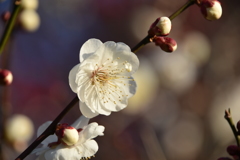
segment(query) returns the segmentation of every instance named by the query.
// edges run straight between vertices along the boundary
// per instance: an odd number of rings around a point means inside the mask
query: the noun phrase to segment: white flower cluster
[[[57,135],[52,135],[45,139],[42,143],[42,147],[34,150],[33,153],[36,153],[38,156],[37,160],[72,160],[79,160],[83,158],[88,158],[94,156],[95,154],[98,150],[98,145],[95,140],[92,139],[96,137],[104,135],[103,132],[105,128],[103,126],[99,125],[95,122],[88,124],[89,119],[83,116],[81,116],[77,121],[70,126],[65,126],[64,124],[64,127],[60,129],[62,133],[61,135],[55,136]],[[40,136],[43,131],[51,124],[50,120],[39,127],[37,134],[37,136]],[[76,132],[80,132],[78,133],[77,134],[77,139],[76,136]],[[70,143],[74,141],[76,142],[72,143]]]
[[[72,90],[77,94],[80,101],[80,109],[83,115],[75,123],[70,126],[67,124],[59,124],[56,129],[55,134],[48,137],[42,143],[43,146],[34,150],[33,153],[36,153],[38,156],[37,160],[67,160],[69,159],[74,160],[87,159],[90,157],[94,156],[98,149],[98,145],[93,138],[103,135],[104,127],[94,122],[87,125],[90,118],[94,117],[100,114],[105,115],[109,115],[113,112],[119,111],[125,108],[128,103],[128,99],[134,95],[136,91],[136,83],[131,75],[136,72],[139,66],[139,61],[137,57],[125,43],[116,43],[111,41],[103,43],[97,39],[91,39],[85,42],[80,50],[80,64],[76,65],[70,72],[69,77],[69,83]],[[38,128],[38,137],[49,126],[51,122],[47,122]]]

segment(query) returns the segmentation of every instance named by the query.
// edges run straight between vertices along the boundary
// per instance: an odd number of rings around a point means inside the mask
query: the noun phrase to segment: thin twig
[[[224,118],[226,119],[230,126],[233,132],[238,148],[240,144],[239,141],[240,143],[238,132],[236,128],[232,119],[231,113],[229,108],[228,110],[225,110],[225,114]]]
[[[145,45],[149,43],[150,43],[150,42],[151,37],[150,36],[146,36],[144,39],[139,42],[136,46],[131,49],[131,51],[135,53]]]
[[[0,45],[0,53],[1,55],[8,41],[14,27],[16,19],[21,7],[20,2],[20,0],[16,0],[14,3],[13,12],[12,11],[11,16],[7,23],[6,27],[1,38]]]
[[[184,5],[171,15],[169,17],[170,20],[172,20],[180,14],[189,7],[195,3],[195,0],[188,0]]]

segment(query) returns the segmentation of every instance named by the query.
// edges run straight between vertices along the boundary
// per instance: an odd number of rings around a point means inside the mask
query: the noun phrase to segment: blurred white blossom
[[[21,0],[21,4],[24,9],[37,9],[38,7],[38,0]]]
[[[137,57],[126,44],[122,43],[117,43],[110,41],[103,43],[97,39],[91,39],[84,43],[80,51],[80,64],[76,65],[70,72],[69,77],[69,83],[71,88],[78,96],[80,100],[80,109],[83,115],[89,118],[91,118],[100,114],[106,115],[110,115],[112,111],[119,111],[123,109],[127,106],[128,102],[128,98],[132,97],[136,91],[136,84],[132,76],[132,74],[136,72],[139,66],[139,61]]]
[[[182,110],[180,113],[180,115],[173,125],[164,131],[163,136],[163,145],[165,149],[165,152],[169,158],[170,159],[177,159],[181,160],[192,159],[196,159],[198,154],[202,152],[201,151],[203,145],[204,139],[204,135],[202,122],[200,118],[196,115],[194,113]]]
[[[157,54],[155,58],[154,56],[154,61],[158,70],[159,71],[161,84],[165,87],[175,92],[180,94],[187,90],[188,89],[194,84],[196,77],[196,67],[194,63],[188,58],[184,56],[181,52],[176,52],[173,54]]]
[[[211,52],[211,48],[209,40],[203,33],[195,31],[193,31],[187,33],[182,45],[184,50],[183,54],[198,66],[200,66],[204,64],[209,60]]]
[[[38,29],[38,28],[40,24],[40,19],[38,14],[35,10],[29,9],[25,9],[27,10],[23,10],[20,14],[20,18],[19,16],[20,22],[23,28],[27,31],[32,32]]]
[[[7,120],[5,130],[5,135],[7,140],[12,144],[14,149],[19,152],[21,152],[27,147],[28,143],[28,141],[32,138],[34,131],[34,127],[32,122],[29,118],[24,115],[19,114],[15,114],[17,115],[14,115],[8,119]]]
[[[95,154],[98,150],[98,145],[95,140],[92,139],[96,137],[104,135],[103,132],[105,128],[103,126],[99,125],[95,122],[88,124],[89,119],[83,116],[82,116],[75,122],[71,126],[63,127],[62,133],[64,133],[60,136],[52,135],[45,139],[42,143],[43,147],[35,149],[32,153],[36,153],[38,156],[37,160],[78,160],[91,157],[95,155]],[[74,144],[67,144],[64,142],[68,141],[74,137],[75,140],[75,133],[73,132],[69,132],[69,128],[73,128],[74,127],[76,131],[80,131],[78,135],[77,140]],[[52,123],[49,121],[40,126],[37,133],[37,136],[40,136],[43,131]],[[68,139],[66,139],[66,136],[68,136]]]
[[[145,113],[146,108],[150,107],[150,105],[149,105],[153,100],[156,97],[159,85],[159,79],[157,75],[156,71],[153,67],[151,63],[146,59],[142,58],[141,60],[140,58],[141,64],[139,67],[139,71],[134,74],[134,78],[138,85],[138,89],[136,93],[129,101],[129,106],[123,111],[129,114],[137,114],[143,112]]]

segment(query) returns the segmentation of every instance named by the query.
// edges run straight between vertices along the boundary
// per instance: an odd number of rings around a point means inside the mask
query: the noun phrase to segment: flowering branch
[[[18,160],[22,160],[28,155],[46,138],[50,135],[54,134],[56,129],[57,125],[60,121],[70,110],[79,100],[77,96],[66,106],[66,107],[56,118],[50,125],[35,141],[21,154],[15,159]],[[145,38],[139,43],[134,47],[130,50],[133,52],[134,52],[138,51],[141,47],[150,42],[149,39],[148,35],[146,38]]]
[[[56,118],[50,125],[34,142],[21,154],[15,159],[18,160],[22,160],[28,155],[46,138],[50,135],[54,134],[56,129],[57,125],[60,121],[70,110],[79,100],[77,96],[66,106],[66,107]],[[6,29],[4,34],[3,39],[0,44],[0,52],[2,52],[2,49],[6,43],[12,30],[14,22],[15,19],[19,9],[19,3],[18,6],[15,2],[15,9]],[[144,46],[149,43],[150,43],[153,36],[148,35],[134,47],[130,50],[135,53]],[[181,13],[187,8],[193,4],[194,4],[194,0],[190,0],[185,4],[178,10],[169,17],[171,20],[178,16]]]
[[[46,138],[50,135],[54,134],[56,129],[57,125],[60,121],[70,110],[79,100],[77,96],[66,106],[66,107],[55,119],[49,126],[35,141],[21,154],[15,159],[18,160],[22,160],[34,150],[32,149],[34,149]]]
[[[20,0],[16,0],[14,3],[13,11],[11,16],[10,19],[9,19],[5,29],[2,37],[0,43],[0,54],[2,53],[4,49],[11,34],[16,20],[21,7],[20,2]]]
[[[224,118],[226,119],[230,126],[232,130],[236,140],[238,148],[240,145],[240,143],[238,142],[240,142],[237,129],[236,128],[233,122],[231,115],[230,109],[226,110],[225,109],[225,114]]]
[[[184,5],[171,15],[169,17],[170,20],[173,20],[175,18],[185,10],[189,7],[195,3],[195,0],[188,0],[187,3],[184,4]],[[132,48],[132,52],[136,53],[137,51],[145,45],[151,42],[152,42],[152,40],[154,36],[153,35],[149,35],[149,33],[147,36],[134,47]]]

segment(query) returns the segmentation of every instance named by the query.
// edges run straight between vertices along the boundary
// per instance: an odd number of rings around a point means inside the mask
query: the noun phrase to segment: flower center
[[[96,82],[97,82],[102,85],[103,85],[109,80],[111,80],[111,78],[109,74],[108,75],[108,70],[104,70],[103,68],[99,67],[97,69],[92,72],[91,81],[93,86],[94,84],[95,86]]]
[[[95,88],[98,94],[97,95],[102,99],[100,100],[104,103],[108,103],[109,102],[113,104],[121,103],[127,96],[129,95],[125,94],[124,88],[132,85],[130,83],[129,81],[134,81],[132,77],[129,76],[129,72],[133,71],[132,70],[132,66],[129,62],[125,61],[122,61],[119,57],[114,60],[106,59],[101,65],[97,64],[95,64],[95,68],[91,75],[90,79],[92,85],[95,85],[94,89]]]
[[[95,85],[96,83],[101,85],[101,86],[106,84],[107,83],[109,84],[111,80],[121,80],[132,79],[131,77],[127,76],[126,75],[127,72],[131,72],[132,70],[132,65],[126,61],[120,61],[120,57],[115,58],[117,59],[111,61],[109,58],[101,65],[100,66],[97,64],[95,65],[95,69],[92,73],[91,77],[91,81],[92,85]],[[122,83],[125,85],[122,81],[119,82]]]

